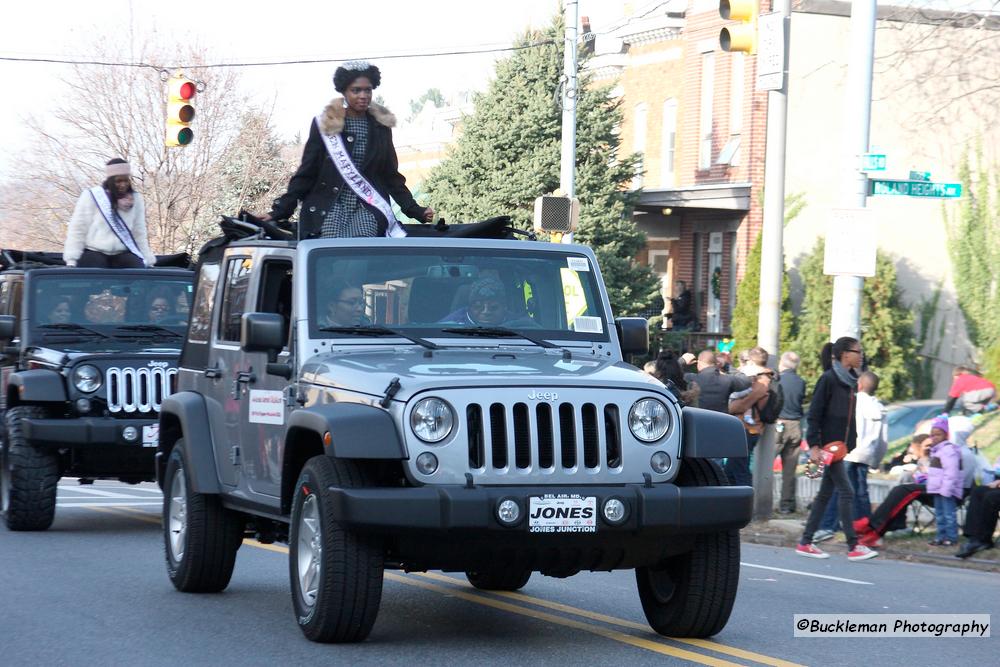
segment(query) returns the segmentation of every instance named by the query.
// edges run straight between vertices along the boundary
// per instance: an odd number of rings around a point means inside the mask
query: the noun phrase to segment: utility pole
[[[768,91],[764,192],[758,326],[758,344],[770,353],[770,367],[776,368],[779,355],[782,280],[784,275],[783,244],[788,85],[788,55],[791,9],[791,0],[780,0],[771,6],[778,11],[778,16],[771,14],[760,26],[780,26],[780,31],[772,31],[767,35],[770,39],[782,43],[768,45],[772,55],[776,46],[781,46],[781,86]],[[776,424],[770,424],[765,426],[758,442],[754,459],[754,518],[758,520],[770,519],[773,511],[773,494],[774,476],[772,469],[777,437]],[[758,67],[766,66],[761,61],[762,53],[758,58]],[[761,50],[766,49],[761,36]],[[773,17],[778,23],[770,22]]]
[[[852,5],[850,31],[850,55],[844,115],[845,127],[845,176],[842,205],[847,208],[866,208],[868,181],[866,173],[861,171],[860,156],[869,151],[873,64],[876,21],[876,0],[853,0]],[[834,282],[830,337],[832,341],[844,336],[849,336],[860,340],[860,310],[864,278],[859,276],[835,275]]]
[[[563,0],[564,10],[564,71],[562,93],[561,159],[560,176],[560,187],[563,196],[570,198],[575,196],[576,117],[577,91],[577,32],[579,8],[577,0]],[[561,240],[565,243],[572,243],[572,233],[566,233]]]

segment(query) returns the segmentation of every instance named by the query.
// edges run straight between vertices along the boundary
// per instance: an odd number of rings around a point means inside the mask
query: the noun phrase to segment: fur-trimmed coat
[[[343,180],[328,153],[319,131],[329,135],[342,133],[349,152],[353,151],[354,134],[344,131],[345,110],[342,98],[336,97],[326,106],[322,114],[319,129],[315,121],[311,123],[300,166],[290,180],[286,193],[274,201],[270,214],[273,219],[286,219],[294,213],[297,204],[301,203],[299,222],[299,238],[318,238],[325,217],[344,184]],[[373,103],[369,106],[367,147],[363,162],[356,166],[383,198],[395,200],[405,215],[421,221],[425,208],[416,203],[405,184],[405,178],[398,172],[398,159],[393,145],[391,128],[396,124],[396,117],[383,106]],[[384,235],[388,223],[375,206],[365,204],[373,213],[379,224],[379,235]]]

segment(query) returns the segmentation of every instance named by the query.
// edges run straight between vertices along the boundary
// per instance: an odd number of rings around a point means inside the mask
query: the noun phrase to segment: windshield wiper
[[[476,326],[474,327],[458,327],[444,328],[440,331],[447,333],[458,333],[472,336],[489,337],[521,337],[541,347],[551,349],[561,347],[545,340],[520,331],[504,327],[492,327]]]
[[[440,346],[428,340],[415,336],[388,327],[376,326],[356,325],[354,326],[331,326],[321,327],[318,331],[355,335],[386,336],[395,336],[403,338],[431,350],[440,349]]]
[[[123,331],[141,333],[164,334],[173,337],[183,337],[183,334],[158,325],[146,324],[139,324],[135,325],[121,325],[116,327],[116,331]]]
[[[57,333],[72,334],[83,333],[104,338],[109,338],[110,336],[97,330],[75,323],[50,323],[36,326],[40,329],[55,330],[50,333]]]

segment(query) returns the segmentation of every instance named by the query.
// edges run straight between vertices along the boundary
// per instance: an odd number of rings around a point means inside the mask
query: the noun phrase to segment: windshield
[[[474,250],[444,253],[433,248],[365,249],[322,249],[310,255],[310,335],[317,337],[345,337],[357,332],[343,331],[344,327],[385,327],[423,337],[461,337],[469,335],[511,335],[503,329],[525,333],[535,339],[552,338],[563,340],[608,341],[607,326],[593,269],[585,255],[568,252],[530,252],[511,250]]]
[[[55,275],[34,275],[30,283],[30,302],[27,314],[33,337],[41,337],[51,346],[72,342],[74,348],[83,342],[107,344],[108,340],[145,339],[171,339],[171,346],[177,346],[185,333],[191,302],[192,281],[175,275],[161,276],[151,272],[148,276],[125,272],[120,277],[105,275],[60,273]]]

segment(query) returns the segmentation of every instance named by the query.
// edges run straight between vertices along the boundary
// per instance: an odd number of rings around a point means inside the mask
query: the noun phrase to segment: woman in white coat
[[[124,159],[114,158],[106,164],[106,179],[102,185],[87,189],[80,195],[68,227],[63,256],[66,265],[93,268],[141,268],[155,265],[156,259],[149,246],[145,218],[144,203],[141,195],[132,189],[130,166]]]

